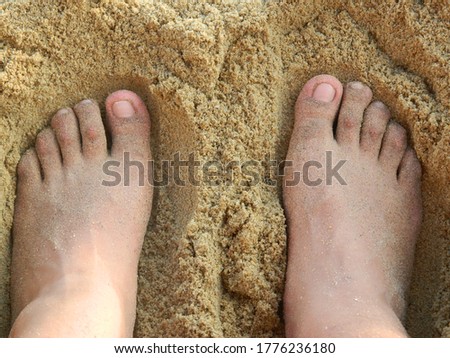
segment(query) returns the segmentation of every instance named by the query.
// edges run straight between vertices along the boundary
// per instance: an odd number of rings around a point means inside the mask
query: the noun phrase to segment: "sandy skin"
[[[18,167],[18,186],[13,231],[12,296],[12,311],[14,322],[10,335],[24,337],[132,337],[136,311],[137,265],[152,205],[152,188],[145,179],[145,186],[140,186],[137,172],[131,172],[130,186],[104,186],[101,181],[106,179],[101,167],[108,159],[122,161],[124,152],[130,153],[130,158],[147,163],[150,158],[149,134],[150,130],[150,119],[145,105],[137,95],[128,91],[117,91],[106,99],[107,118],[106,126],[111,136],[112,146],[108,153],[105,131],[98,105],[92,101],[82,101],[72,109],[62,109],[52,118],[51,127],[38,134],[35,148],[24,154]]]
[[[420,165],[413,150],[408,146],[405,128],[390,120],[390,112],[384,104],[377,101],[373,102],[370,88],[358,82],[349,83],[344,87],[335,77],[324,75],[312,78],[303,88],[296,103],[296,119],[287,159],[294,163],[285,177],[284,202],[287,217],[289,241],[287,279],[284,299],[286,330],[287,336],[302,337],[405,337],[406,333],[400,321],[405,309],[405,296],[409,281],[421,218]],[[346,161],[338,172],[345,185],[335,179],[327,184],[324,170],[311,173],[310,181],[323,180],[320,185],[288,185],[295,171],[309,161],[324,163],[327,151],[333,153],[333,165],[342,160]]]
[[[340,82],[332,76],[318,76],[308,82],[300,94],[296,109],[296,120],[288,157],[294,164],[286,179],[310,160],[323,161],[325,151],[333,151],[336,160],[343,159],[349,161],[340,173],[348,185],[284,186],[284,200],[289,232],[289,251],[285,301],[286,333],[290,336],[406,336],[400,321],[421,214],[420,195],[420,164],[407,144],[405,131],[399,124],[388,123],[389,111],[379,102],[371,103],[371,90],[361,84],[350,84],[344,91]],[[105,131],[97,104],[85,100],[72,109],[63,109],[54,116],[51,128],[39,133],[35,148],[25,153],[18,167],[18,187],[13,234],[12,295],[14,323],[10,335],[15,337],[132,337],[135,316],[137,264],[151,208],[152,189],[149,185],[139,186],[138,175],[132,176],[130,186],[102,187],[102,166],[107,159],[122,161],[124,152],[129,152],[132,158],[146,163],[151,156],[149,145],[150,119],[144,104],[133,92],[120,91],[108,96],[106,128],[112,139],[111,151],[107,150]],[[333,124],[342,99],[335,136]]]

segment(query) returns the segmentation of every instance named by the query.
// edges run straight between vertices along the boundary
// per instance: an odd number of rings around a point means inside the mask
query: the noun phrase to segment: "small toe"
[[[78,121],[72,109],[68,108],[63,108],[56,113],[51,122],[51,125],[54,131],[59,144],[64,165],[68,166],[72,165],[81,159],[81,141],[78,124]]]
[[[385,133],[383,138],[381,152],[380,150],[379,160],[382,166],[388,171],[394,171],[396,175],[401,161],[406,149],[407,145],[407,137],[406,130],[399,124],[393,121],[391,121],[388,125]]]
[[[410,147],[408,147],[405,152],[400,164],[398,175],[398,182],[405,196],[409,202],[415,202],[414,209],[409,212],[409,217],[408,219],[411,227],[419,228],[423,217],[422,208],[422,199],[421,184],[422,170],[421,165],[414,150]]]
[[[379,101],[373,101],[367,108],[365,112],[363,124],[362,123],[360,146],[361,150],[373,156],[373,158],[378,159],[384,133],[385,133],[387,124],[390,118],[390,112],[386,105]]]
[[[39,161],[36,151],[33,149],[28,149],[22,156],[19,162],[17,167],[18,183],[19,187],[28,187],[33,185],[42,181],[41,172]]]
[[[421,165],[414,150],[410,147],[408,147],[405,152],[400,164],[398,176],[399,183],[407,186],[411,186],[415,188],[420,185],[422,172]]]
[[[333,139],[333,123],[336,117],[339,107],[343,90],[341,82],[335,77],[328,75],[320,75],[314,77],[307,82],[300,93],[295,106],[295,122],[293,136],[299,136],[302,141],[315,138],[324,138]]]
[[[361,126],[363,119],[365,109],[369,104],[372,98],[372,92],[370,88],[361,82],[351,82],[346,85],[344,92],[337,123],[336,134],[336,139],[339,144],[355,146],[359,146]]]
[[[78,117],[82,142],[82,151],[85,158],[104,158],[107,154],[107,144],[104,126],[102,121],[100,109],[97,103],[92,100],[88,99],[81,102],[74,106],[74,111]]]
[[[41,166],[43,174],[44,180],[46,181],[50,180],[59,173],[62,167],[62,161],[59,146],[54,133],[52,129],[47,128],[39,133],[36,139],[36,150]]]
[[[143,158],[150,158],[150,117],[145,104],[139,96],[133,92],[125,90],[121,90],[115,92],[108,97],[106,101],[106,108],[108,120],[107,126],[111,134],[111,153],[113,157],[122,158],[125,152]]]

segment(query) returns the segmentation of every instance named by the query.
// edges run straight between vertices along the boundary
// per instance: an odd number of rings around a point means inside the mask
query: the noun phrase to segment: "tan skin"
[[[405,337],[406,333],[400,321],[421,217],[420,186],[420,165],[412,149],[407,146],[405,130],[399,125],[389,121],[389,110],[379,102],[371,102],[372,93],[366,85],[352,83],[344,88],[335,77],[323,75],[312,78],[302,90],[296,105],[296,118],[287,159],[294,163],[285,176],[284,203],[288,225],[289,247],[287,278],[284,301],[287,336],[296,337]],[[13,324],[10,337],[132,337],[136,311],[137,266],[144,236],[151,211],[152,188],[149,184],[140,187],[137,172],[132,172],[130,186],[101,186],[105,176],[101,167],[110,158],[123,163],[123,152],[129,152],[132,159],[147,163],[151,156],[149,144],[150,118],[143,101],[131,91],[118,91],[109,96],[106,102],[106,130],[98,106],[94,101],[83,101],[74,107],[61,110],[52,118],[51,127],[38,134],[35,148],[26,152],[18,165],[18,185],[13,228],[12,301]],[[304,163],[313,160],[323,163],[326,151],[333,151],[333,161],[347,160],[340,173],[348,185],[287,185],[294,172],[301,171]],[[107,151],[105,132],[112,136],[112,149]],[[337,118],[337,133],[333,134],[333,122]],[[311,174],[319,178],[324,174],[318,171]]]
[[[407,146],[406,132],[399,124],[389,121],[390,114],[386,106],[378,101],[373,102],[370,88],[358,82],[349,83],[344,87],[335,77],[323,75],[311,79],[302,90],[296,104],[295,124],[287,158],[294,162],[293,168],[300,168],[307,161],[316,160],[323,163],[326,151],[332,151],[334,163],[346,160],[339,173],[347,185],[340,185],[336,180],[330,185],[309,186],[302,183],[295,186],[285,186],[283,194],[288,226],[289,250],[286,288],[284,301],[287,336],[300,337],[402,337],[407,335],[400,321],[405,309],[405,297],[413,262],[414,248],[421,220],[421,197],[420,186],[421,168],[413,150]],[[313,99],[313,93],[317,88],[320,100]],[[335,119],[337,123],[336,133],[332,134]],[[316,175],[325,180],[323,171]],[[286,180],[293,175],[288,172]]]
[[[106,122],[112,138],[111,152],[107,152],[105,131],[98,105],[93,102],[81,102],[72,109],[60,110],[51,121],[51,129],[46,129],[38,135],[35,148],[25,153],[18,167],[18,193],[15,210],[13,233],[12,286],[12,311],[14,322],[10,335],[21,337],[128,337],[132,336],[136,311],[137,265],[151,209],[152,189],[145,177],[146,186],[139,186],[139,179],[136,172],[132,172],[130,186],[103,186],[101,180],[107,180],[102,169],[105,161],[112,159],[122,162],[124,152],[129,152],[132,159],[147,163],[151,156],[149,144],[150,122],[149,115],[143,102],[136,94],[126,91],[118,91],[107,98],[106,103],[108,118]],[[120,118],[113,114],[115,102],[125,101],[134,107],[136,114]]]

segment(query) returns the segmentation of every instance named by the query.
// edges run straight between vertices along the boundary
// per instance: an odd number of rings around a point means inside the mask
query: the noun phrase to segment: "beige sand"
[[[152,143],[157,159],[169,159],[173,152],[194,153],[202,160],[228,160],[263,159],[265,154],[281,160],[285,156],[293,118],[293,104],[300,89],[307,79],[319,73],[333,74],[343,81],[359,79],[372,86],[376,97],[389,105],[396,119],[407,128],[424,169],[423,183],[425,219],[419,243],[406,326],[414,337],[450,336],[450,176],[449,9],[441,0],[329,1],[193,1],[107,0],[21,1],[5,5],[0,22],[1,58],[0,67],[1,108],[0,149],[1,196],[0,207],[0,336],[6,336],[10,325],[8,286],[12,223],[16,183],[15,168],[20,156],[59,107],[71,105],[88,96],[103,101],[109,92],[125,87],[140,94],[150,107],[154,125]],[[218,187],[169,187],[158,190],[140,265],[138,318],[136,336],[283,336],[282,307],[281,303],[286,255],[285,225],[279,189],[264,185],[252,186],[222,185]]]

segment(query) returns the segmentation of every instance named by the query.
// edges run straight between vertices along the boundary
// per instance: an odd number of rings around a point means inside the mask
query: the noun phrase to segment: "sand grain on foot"
[[[153,121],[153,150],[157,160],[170,159],[176,151],[184,157],[193,152],[200,161],[263,160],[267,154],[278,161],[285,157],[293,120],[294,103],[301,87],[312,76],[322,73],[334,75],[342,81],[359,80],[371,85],[375,98],[385,102],[391,109],[395,119],[407,128],[423,166],[424,223],[418,245],[407,320],[408,332],[415,337],[450,336],[450,165],[449,76],[449,10],[438,1],[428,0],[421,2],[384,0],[357,6],[344,1],[285,2],[277,1],[217,1],[213,2],[115,0],[39,1],[22,0],[3,2],[0,14],[0,303],[0,336],[7,336],[10,326],[9,293],[10,235],[16,183],[15,169],[21,154],[32,145],[37,133],[46,126],[57,109],[73,105],[88,96],[102,102],[110,92],[123,88],[137,92],[148,104]],[[243,172],[236,170],[233,178],[220,177],[211,185],[169,186],[156,190],[153,212],[141,258],[136,336],[283,336],[282,309],[281,305],[286,255],[285,221],[281,203],[280,187],[267,185],[270,179],[267,174],[256,187]]]

